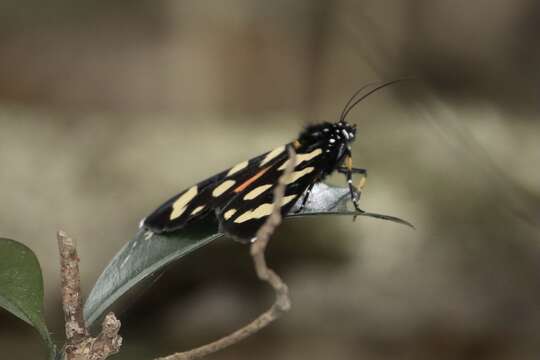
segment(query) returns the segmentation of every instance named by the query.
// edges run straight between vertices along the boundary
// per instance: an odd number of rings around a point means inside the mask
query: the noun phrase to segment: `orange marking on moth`
[[[367,181],[367,178],[366,177],[362,177],[359,182],[357,186],[361,191],[365,186]]]
[[[255,175],[248,179],[243,183],[236,188],[234,190],[235,193],[238,193],[244,190],[250,185],[267,172],[270,167],[266,167],[255,174]]]
[[[293,146],[295,150],[298,150],[301,146],[301,142],[300,144],[299,140],[294,140],[292,143]]]
[[[347,156],[345,160],[346,166],[349,171],[353,170],[352,169],[352,158],[351,156]]]

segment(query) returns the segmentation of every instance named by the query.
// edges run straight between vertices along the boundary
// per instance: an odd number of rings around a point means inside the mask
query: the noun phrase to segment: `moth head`
[[[349,142],[355,141],[354,140],[356,136],[356,124],[350,124],[343,120],[337,123],[336,130],[337,135],[343,138],[348,142],[351,143]]]

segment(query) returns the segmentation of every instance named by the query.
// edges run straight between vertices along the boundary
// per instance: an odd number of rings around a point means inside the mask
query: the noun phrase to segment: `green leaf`
[[[164,267],[197,249],[223,236],[219,231],[215,217],[209,216],[204,219],[171,234],[154,234],[148,237],[144,230],[140,230],[131,241],[124,245],[101,274],[93,288],[84,306],[84,314],[89,327],[104,315],[106,310],[124,294],[144,280],[161,271]],[[298,212],[302,200],[297,202],[286,217],[325,215],[369,216],[413,226],[406,221],[390,216],[365,212],[360,212],[348,209],[348,204],[350,197],[348,188],[336,187],[329,186],[323,183],[319,183],[314,186],[308,201],[302,210]]]
[[[211,242],[223,236],[217,229],[217,225],[206,219],[181,230],[171,235],[154,235],[146,240],[144,230],[139,230],[133,239],[124,245],[107,266],[98,279],[85,303],[84,310],[85,320],[90,327],[104,315],[106,310],[116,301],[129,290],[138,284],[174,261]]]
[[[46,343],[53,358],[55,349],[44,320],[43,311],[43,296],[44,294],[42,273],[38,260],[32,250],[20,243],[10,239],[0,238],[0,306],[26,322],[35,328]]]

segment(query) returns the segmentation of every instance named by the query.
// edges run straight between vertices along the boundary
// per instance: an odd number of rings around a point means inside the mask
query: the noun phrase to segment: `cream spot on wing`
[[[286,183],[289,184],[293,183],[302,177],[312,172],[315,168],[313,167],[307,167],[303,169],[298,171],[293,172],[289,177],[289,178]]]
[[[285,205],[296,198],[298,196],[296,195],[291,195],[283,197],[282,201],[281,202],[281,206],[283,206]]]
[[[252,210],[247,211],[238,217],[233,221],[236,223],[242,223],[246,221],[254,219],[258,219],[269,215],[272,213],[273,205],[274,204],[270,204],[266,203],[268,204],[263,204]]]
[[[200,206],[199,206],[192,211],[191,214],[191,215],[195,215],[204,209],[205,207],[206,206],[202,205]]]
[[[300,153],[296,155],[296,159],[295,166],[297,166],[303,162],[308,161],[312,159],[321,154],[322,154],[322,149],[318,148],[308,153],[304,154],[300,154]],[[279,170],[283,170],[288,166],[289,160],[287,160],[277,169]]]
[[[268,153],[258,166],[261,167],[279,155],[285,150],[285,146],[281,146],[277,148]]]
[[[259,206],[253,210],[249,210],[244,213],[238,217],[233,221],[236,223],[242,223],[249,220],[262,218],[271,214],[273,210],[273,203],[267,203]],[[291,195],[283,197],[281,202],[281,206],[285,205],[297,197],[297,195]]]
[[[212,193],[213,196],[216,197],[220,196],[222,194],[230,188],[237,182],[233,180],[226,180],[214,189]]]
[[[272,187],[272,184],[266,184],[268,185],[263,185],[256,188],[247,193],[243,198],[243,200],[250,200],[254,199],[258,196],[263,193],[267,190]]]
[[[229,176],[236,173],[241,170],[248,166],[248,161],[244,161],[236,165],[230,169],[226,175],[227,176]]]
[[[236,212],[238,210],[234,209],[230,209],[226,211],[223,215],[223,216],[225,220],[229,220]]]
[[[186,205],[197,195],[198,191],[197,186],[194,186],[188,190],[183,194],[172,204],[173,210],[170,215],[170,220],[173,220],[181,216],[186,209]]]

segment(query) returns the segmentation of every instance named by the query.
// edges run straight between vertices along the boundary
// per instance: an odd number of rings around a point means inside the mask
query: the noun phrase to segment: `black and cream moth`
[[[179,193],[161,205],[152,213],[141,221],[141,227],[146,228],[149,232],[158,234],[174,232],[182,228],[187,224],[209,215],[216,215],[220,226],[220,231],[242,242],[252,242],[257,231],[271,213],[273,208],[273,191],[289,160],[287,147],[292,146],[296,153],[294,170],[288,177],[284,196],[280,203],[282,215],[288,213],[295,203],[300,201],[299,212],[306,203],[313,186],[335,171],[342,173],[346,176],[352,202],[359,213],[365,213],[358,206],[360,191],[352,182],[352,174],[361,174],[364,181],[368,171],[364,170],[352,167],[351,145],[356,136],[356,126],[346,122],[345,118],[352,108],[368,95],[381,88],[401,80],[396,80],[379,86],[353,102],[356,95],[360,93],[361,89],[348,101],[337,123],[326,122],[306,127],[294,141],[251,159],[240,163],[205,180]],[[372,216],[411,225],[405,221],[390,216],[368,213]]]
[[[324,123],[307,127],[296,140],[252,159],[242,162],[187,189],[168,200],[142,221],[142,225],[154,233],[174,232],[187,224],[211,213],[216,215],[219,221],[221,231],[241,241],[251,241],[258,229],[272,212],[273,204],[273,190],[287,165],[288,157],[287,145],[295,149],[296,157],[294,170],[288,178],[284,196],[281,202],[281,211],[285,215],[299,198],[304,204],[307,200],[312,186],[336,170],[345,174],[348,179],[353,202],[357,207],[358,191],[352,184],[352,173],[366,174],[365,169],[356,169],[352,167],[350,143],[355,140],[356,128],[345,122]]]

